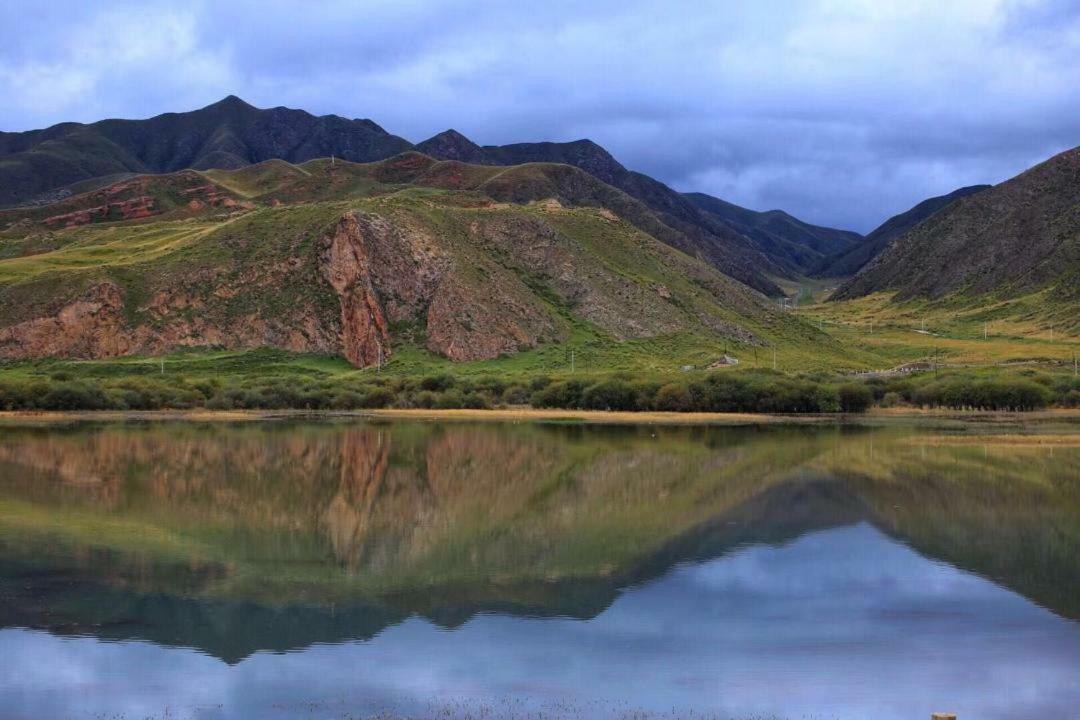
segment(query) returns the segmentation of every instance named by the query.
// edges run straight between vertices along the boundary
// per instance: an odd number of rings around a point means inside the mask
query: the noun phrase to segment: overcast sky
[[[68,120],[134,117],[198,108],[233,93],[260,107],[283,105],[351,117],[367,117],[414,142],[452,126],[482,144],[591,137],[629,167],[648,173],[681,190],[707,192],[755,209],[782,208],[810,221],[864,231],[922,199],[969,184],[1000,181],[1057,152],[1080,144],[1080,0],[813,0],[679,3],[668,0],[616,0],[521,2],[406,0],[390,2],[162,2],[117,0],[64,2],[0,0],[0,130],[26,130]]]

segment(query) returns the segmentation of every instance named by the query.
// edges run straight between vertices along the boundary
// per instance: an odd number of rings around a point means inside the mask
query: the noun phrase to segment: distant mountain
[[[237,168],[276,157],[295,163],[332,155],[359,163],[383,159],[412,148],[411,143],[388,133],[371,120],[351,120],[332,115],[317,117],[306,112],[279,107],[262,111],[233,96],[193,112],[163,114],[146,120],[105,120],[89,124],[65,123],[42,130],[14,133],[0,133],[0,206],[30,202],[59,188],[96,177],[140,173],[172,172],[184,169]]]
[[[853,245],[861,239],[859,234],[808,225],[782,212],[756,213],[706,195],[682,194],[644,174],[628,170],[600,145],[586,139],[568,142],[521,143],[501,146],[479,146],[454,130],[448,130],[417,145],[416,149],[436,158],[492,165],[514,165],[537,162],[567,164],[578,168],[644,202],[664,223],[693,240],[693,246],[688,252],[712,264],[727,274],[769,295],[781,294],[779,287],[768,276],[793,277],[806,271],[827,253]]]
[[[835,292],[833,299],[849,299],[880,291],[895,291],[897,301],[918,298],[939,299],[951,294],[970,297],[993,293],[997,297],[1006,298],[1048,288],[1051,292],[1047,299],[1080,300],[1080,147],[1058,155],[1005,182],[956,201],[894,240],[881,254]]]
[[[806,275],[829,255],[846,252],[862,245],[863,238],[859,233],[813,225],[802,221],[781,210],[774,210],[762,212],[750,210],[703,193],[686,193],[685,196],[699,208],[752,240],[761,252],[793,273]]]
[[[453,160],[473,164],[497,165],[485,150],[454,129],[449,129],[430,138],[416,145],[414,149],[433,158],[445,160]]]
[[[696,240],[695,254],[751,286],[770,294],[779,293],[772,281],[761,278],[762,274],[790,277],[807,272],[828,254],[851,248],[863,238],[857,233],[807,224],[781,211],[755,212],[701,193],[681,194],[650,177],[627,169],[602,147],[591,141],[523,143],[500,146],[480,146],[454,130],[448,130],[417,145],[415,149],[436,158],[491,165],[515,165],[533,162],[560,163],[576,167],[644,202],[668,224]]]
[[[987,185],[975,185],[958,189],[948,194],[927,199],[904,212],[890,218],[866,236],[863,241],[848,248],[837,251],[820,260],[810,273],[816,277],[831,278],[848,277],[856,273],[888,246],[890,242],[942,209],[958,200],[991,187]]]

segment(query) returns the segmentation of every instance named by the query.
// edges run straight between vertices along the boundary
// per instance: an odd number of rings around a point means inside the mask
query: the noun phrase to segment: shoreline
[[[784,414],[569,410],[521,408],[498,409],[377,409],[346,411],[314,410],[156,410],[134,411],[111,410],[91,411],[0,411],[0,426],[47,425],[83,422],[150,422],[176,421],[206,423],[233,423],[295,419],[374,420],[409,420],[427,422],[525,422],[609,425],[732,426],[772,425],[869,425],[873,424],[954,422],[989,424],[1013,424],[1057,422],[1080,425],[1080,409],[1053,409],[1021,412],[932,410],[916,408],[878,408],[859,414]]]

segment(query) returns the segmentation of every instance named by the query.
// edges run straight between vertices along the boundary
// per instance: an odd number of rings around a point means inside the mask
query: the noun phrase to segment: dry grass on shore
[[[165,421],[210,422],[244,422],[286,419],[363,419],[367,418],[429,421],[566,422],[593,424],[726,425],[868,423],[953,420],[987,423],[1040,422],[1080,423],[1080,409],[1057,409],[1023,412],[999,412],[935,410],[908,407],[896,408],[875,408],[864,414],[811,414],[789,415],[742,413],[599,411],[510,407],[497,409],[383,409],[347,411],[263,410],[205,410],[101,411],[0,411],[0,425],[42,425],[78,422]]]

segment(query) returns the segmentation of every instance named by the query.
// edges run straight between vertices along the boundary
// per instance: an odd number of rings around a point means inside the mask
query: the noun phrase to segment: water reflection
[[[545,426],[286,423],[256,426],[115,426],[6,432],[0,444],[0,628],[0,652],[21,662],[0,672],[0,702],[18,717],[59,715],[76,708],[131,712],[200,706],[198,717],[247,717],[309,701],[427,713],[432,698],[462,697],[474,705],[506,697],[530,707],[489,708],[492,712],[609,715],[621,707],[850,717],[965,704],[987,717],[997,709],[1059,709],[1080,700],[1080,636],[1075,621],[1080,614],[1080,447],[1068,443],[1052,448],[1004,439],[973,443],[906,430],[602,428]],[[198,698],[154,675],[180,669],[208,689]],[[139,682],[119,688],[102,667],[136,673]],[[104,690],[96,706],[85,693],[68,697],[72,683]],[[1003,700],[1032,683],[1042,689],[1037,697]],[[230,664],[218,663],[175,647],[192,647]],[[105,645],[82,638],[153,642]],[[347,710],[326,705],[324,715],[338,718]],[[289,657],[260,653],[306,649]]]

